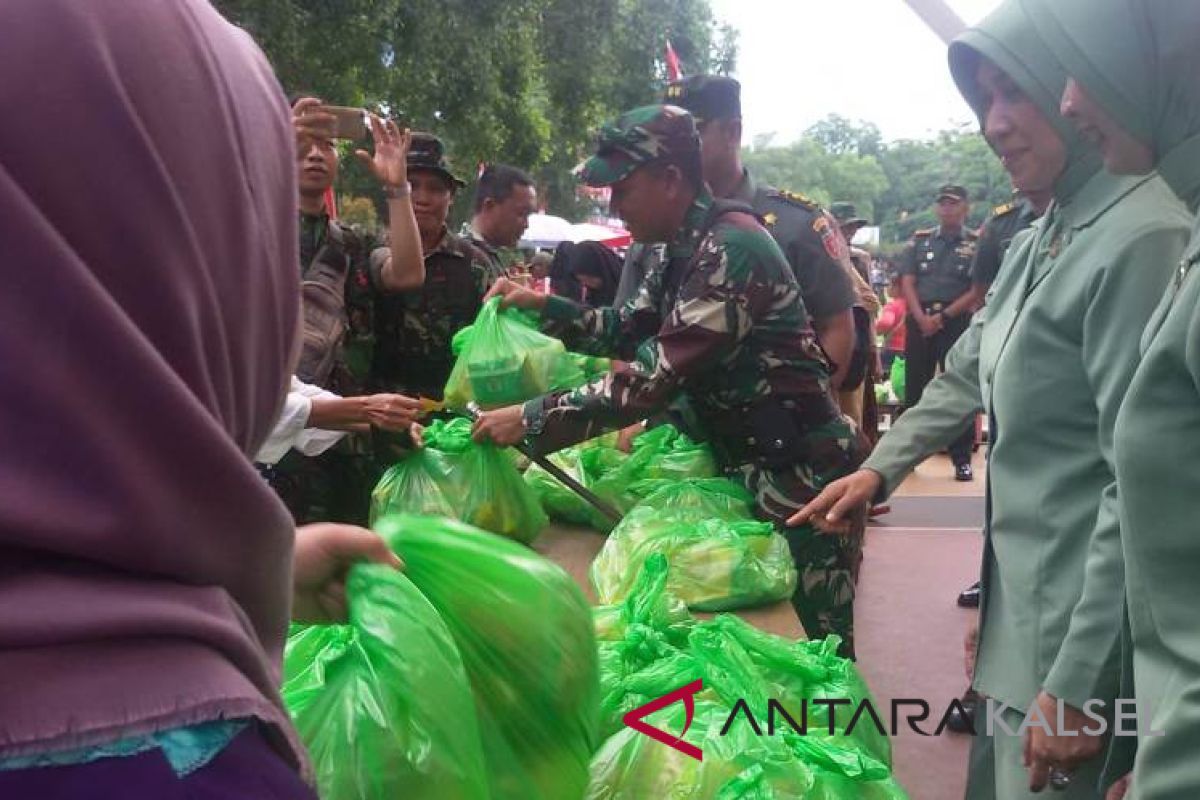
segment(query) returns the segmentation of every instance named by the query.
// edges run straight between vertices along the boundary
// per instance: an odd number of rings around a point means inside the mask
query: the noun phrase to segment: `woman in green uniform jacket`
[[[1141,708],[1152,710],[1150,729],[1163,735],[1141,737],[1133,775],[1133,796],[1139,800],[1200,799],[1200,519],[1200,307],[1200,230],[1197,226],[1181,260],[1168,262],[1174,276],[1142,339],[1143,356],[1117,421],[1116,459],[1121,508],[1121,527],[1136,696]],[[1073,78],[1063,99],[1063,112],[1096,140],[1108,170],[1129,175],[1157,171],[1194,214],[1200,207],[1200,4],[1192,0],[1057,0],[1032,4],[1045,38]]]
[[[891,493],[914,466],[946,445],[978,409],[989,413],[992,434],[980,633],[973,686],[982,694],[1008,706],[1002,720],[1018,735],[976,736],[968,789],[969,798],[1023,798],[1046,784],[1050,769],[1076,769],[1062,797],[1099,798],[1101,738],[1049,736],[1040,725],[1021,730],[1027,712],[1037,707],[1057,729],[1057,701],[1063,701],[1066,728],[1077,731],[1092,722],[1079,711],[1090,698],[1112,702],[1117,690],[1122,578],[1118,560],[1084,586],[1093,540],[1116,548],[1117,505],[1111,440],[1116,416],[1137,361],[1137,339],[1169,279],[1169,262],[1185,244],[1189,220],[1183,207],[1159,179],[1108,177],[1057,110],[1066,76],[1040,40],[1016,0],[1011,0],[950,47],[951,71],[1017,183],[1054,176],[1054,201],[1043,218],[1013,242],[985,307],[950,354],[947,369],[881,441],[860,472],[832,484],[795,518],[800,522],[822,513],[835,522],[847,509]],[[1059,172],[1030,176],[1029,163],[1055,134],[1067,153]],[[1027,736],[1032,758],[1028,770],[1022,763]],[[1072,617],[1082,603],[1088,613]]]

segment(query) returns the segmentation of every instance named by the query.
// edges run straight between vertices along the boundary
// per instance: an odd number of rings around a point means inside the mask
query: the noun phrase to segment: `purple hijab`
[[[298,301],[293,144],[286,105],[269,65],[247,35],[227,23],[204,0],[29,0],[0,6],[0,293],[0,757],[78,747],[221,717],[258,717],[272,726],[282,753],[295,741],[276,690],[289,609],[293,529],[288,515],[247,460],[268,434],[281,404],[295,347]]]

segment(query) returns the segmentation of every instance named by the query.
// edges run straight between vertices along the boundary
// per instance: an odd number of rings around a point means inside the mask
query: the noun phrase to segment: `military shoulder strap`
[[[784,190],[775,190],[770,195],[789,204],[815,213],[821,210],[820,205],[815,201],[802,194]]]

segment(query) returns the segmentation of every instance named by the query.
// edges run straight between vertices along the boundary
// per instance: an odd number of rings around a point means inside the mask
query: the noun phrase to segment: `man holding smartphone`
[[[361,149],[355,153],[388,194],[390,247],[380,245],[374,238],[332,219],[324,201],[340,170],[335,138],[350,135],[344,117],[315,98],[304,97],[293,105],[293,125],[296,135],[300,223],[300,264],[303,305],[303,344],[296,375],[300,380],[344,396],[365,395],[374,346],[373,315],[376,294],[396,292],[422,285],[425,275],[417,225],[413,214],[406,159],[412,137],[393,122],[369,115],[369,123],[356,126],[374,140],[373,154]],[[293,451],[263,472],[299,523],[331,521],[365,524],[369,509],[369,495],[377,476],[368,436],[355,434],[315,459]]]

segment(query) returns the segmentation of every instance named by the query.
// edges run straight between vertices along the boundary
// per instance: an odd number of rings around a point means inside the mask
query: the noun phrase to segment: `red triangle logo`
[[[682,753],[699,761],[703,760],[702,749],[682,740],[692,722],[695,708],[694,695],[703,690],[702,679],[697,680],[633,710],[624,715],[623,720],[624,724],[637,731],[673,748]],[[683,701],[686,712],[686,722],[683,730],[676,736],[643,722],[643,718],[678,701]]]

